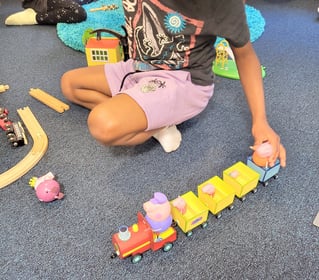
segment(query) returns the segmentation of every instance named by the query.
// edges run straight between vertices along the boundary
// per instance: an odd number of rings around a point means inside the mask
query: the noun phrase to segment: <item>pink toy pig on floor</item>
[[[54,179],[54,175],[50,172],[45,175],[39,178],[34,177],[30,179],[30,183],[29,181],[30,186],[34,187],[37,196],[40,201],[45,202],[49,202],[53,201],[57,199],[61,199],[65,196],[64,195],[61,191],[60,193],[60,187],[59,183],[55,180]]]
[[[164,194],[159,192],[155,192],[153,198],[143,204],[143,207],[146,213],[146,214],[145,218],[150,225],[153,231],[157,233],[159,233],[163,232],[168,229],[171,225],[172,224],[171,207],[169,202],[167,198]]]

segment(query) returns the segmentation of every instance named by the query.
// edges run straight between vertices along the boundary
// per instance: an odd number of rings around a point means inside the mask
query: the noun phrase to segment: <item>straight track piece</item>
[[[63,102],[44,91],[38,88],[31,88],[29,92],[30,95],[46,105],[56,111],[60,113],[62,113],[67,110],[69,109],[69,105]]]

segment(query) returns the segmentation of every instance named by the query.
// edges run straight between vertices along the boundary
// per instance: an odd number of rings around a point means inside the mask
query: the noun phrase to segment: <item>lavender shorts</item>
[[[134,63],[133,59],[125,62],[120,62],[113,64],[105,64],[105,73],[112,95],[114,96],[120,93],[125,93],[135,100],[143,110],[147,118],[148,124],[147,130],[151,130],[171,125],[177,125],[197,115],[204,110],[213,94],[214,89],[214,85],[204,86],[194,85],[191,81],[191,77],[189,72],[180,70],[169,71],[165,70],[160,70],[140,72],[135,72]]]

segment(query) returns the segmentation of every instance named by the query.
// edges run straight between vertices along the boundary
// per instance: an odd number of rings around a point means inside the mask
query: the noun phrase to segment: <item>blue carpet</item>
[[[86,29],[93,29],[106,28],[111,29],[119,33],[124,35],[121,25],[124,25],[124,12],[121,4],[122,0],[100,0],[83,6],[86,10],[88,15],[87,20],[83,22],[74,24],[61,23],[57,24],[57,34],[64,44],[76,50],[84,52],[84,46],[82,42],[82,36]],[[246,9],[247,19],[251,35],[251,42],[253,42],[259,38],[262,34],[264,32],[265,22],[264,18],[258,10],[246,4]],[[93,8],[97,8],[103,5],[109,5],[111,4],[116,4],[119,8],[115,10],[90,12],[89,10]],[[218,38],[217,43],[222,39]]]

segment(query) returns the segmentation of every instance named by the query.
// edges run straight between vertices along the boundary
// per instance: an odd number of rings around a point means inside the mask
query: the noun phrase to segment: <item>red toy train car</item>
[[[134,224],[129,227],[125,226],[121,226],[118,233],[114,234],[112,238],[112,241],[115,251],[111,256],[113,258],[118,257],[122,259],[129,257],[131,257],[132,263],[138,263],[142,259],[143,253],[149,250],[156,251],[163,248],[164,253],[168,251],[173,247],[173,243],[177,238],[177,234],[176,230],[172,227],[170,227],[165,231],[159,234],[154,233],[151,227],[144,217],[140,211],[137,215],[138,220],[136,224]]]
[[[209,212],[219,219],[223,210],[227,208],[232,209],[235,197],[244,202],[246,196],[249,192],[256,193],[258,182],[266,186],[265,182],[272,178],[276,178],[279,171],[279,163],[277,162],[274,167],[268,168],[263,168],[252,166],[252,161],[250,156],[246,164],[240,161],[225,169],[221,178],[216,175],[198,185],[198,196],[191,191],[189,191],[168,202],[166,195],[159,193],[155,193],[154,198],[150,199],[148,207],[143,206],[146,213],[145,218],[141,212],[137,213],[138,222],[129,227],[125,226],[121,226],[118,233],[113,234],[112,241],[115,251],[111,257],[113,258],[118,257],[122,259],[131,257],[132,263],[138,263],[142,258],[142,254],[149,250],[155,251],[161,249],[166,252],[170,250],[173,246],[173,242],[177,239],[177,227],[188,236],[191,236],[194,229],[200,226],[204,228],[207,226],[207,221]],[[164,231],[158,231],[158,221],[166,221],[169,214],[169,224],[165,227]],[[150,220],[151,215],[154,220]],[[166,204],[169,203],[168,209]],[[158,219],[162,216],[163,219]]]

